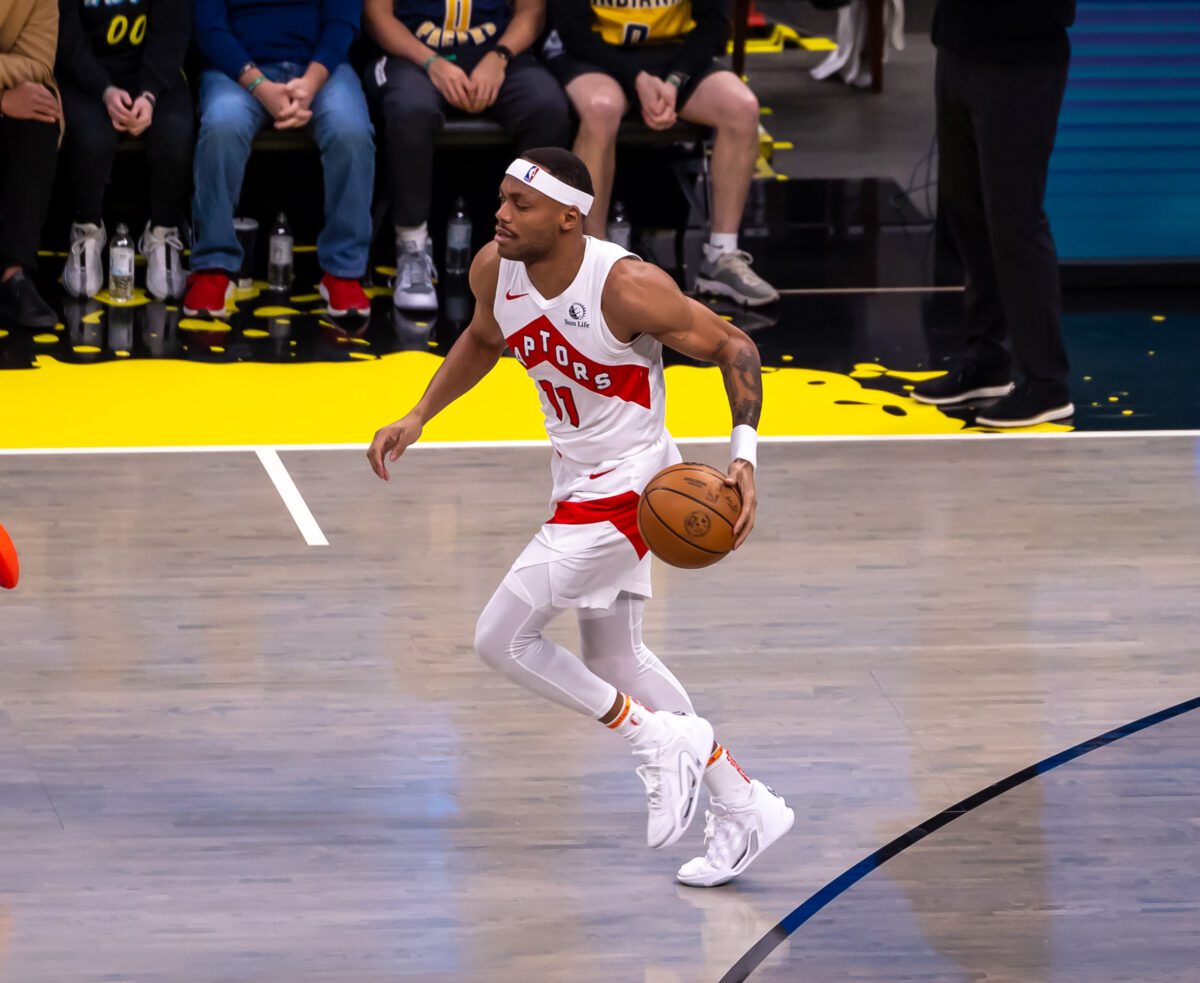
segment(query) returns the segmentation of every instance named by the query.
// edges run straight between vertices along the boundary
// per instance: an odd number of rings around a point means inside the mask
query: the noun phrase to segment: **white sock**
[[[664,726],[661,720],[637,701],[624,694],[618,694],[623,700],[623,706],[616,719],[605,725],[634,745],[643,744],[658,739]]]
[[[737,803],[746,798],[751,792],[750,780],[731,756],[726,748],[719,744],[710,757],[703,778],[711,796],[725,804]]]
[[[423,223],[418,227],[395,227],[397,242],[408,248],[419,250],[424,250],[428,236],[427,223]]]
[[[709,241],[703,247],[706,260],[713,263],[722,253],[733,252],[738,249],[738,238],[737,233],[720,233],[712,232],[709,236]]]

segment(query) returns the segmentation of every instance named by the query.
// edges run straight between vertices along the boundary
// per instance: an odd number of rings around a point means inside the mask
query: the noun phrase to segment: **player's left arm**
[[[698,302],[686,297],[667,273],[649,263],[622,261],[613,268],[606,283],[602,300],[605,320],[618,340],[629,341],[641,333],[653,336],[666,346],[696,360],[712,363],[721,369],[732,417],[731,461],[725,483],[739,488],[744,506],[735,526],[735,549],[739,548],[753,529],[756,511],[755,479],[757,432],[763,401],[761,362],[757,347],[745,333]]]

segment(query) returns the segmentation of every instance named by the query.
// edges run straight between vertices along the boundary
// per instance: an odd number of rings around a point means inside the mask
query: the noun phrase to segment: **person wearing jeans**
[[[387,185],[396,237],[397,268],[393,298],[397,308],[428,311],[437,308],[433,265],[426,250],[433,171],[434,142],[449,109],[495,120],[514,136],[517,151],[544,146],[566,146],[570,138],[569,112],[564,92],[530,51],[544,24],[545,0],[482,0],[463,5],[459,0],[365,0],[366,31],[382,53],[367,69],[364,79],[369,97],[379,107],[386,157]]]
[[[957,246],[965,274],[965,322],[960,352],[949,360],[947,375],[916,385],[913,399],[932,405],[952,405],[970,400],[1000,397],[998,402],[976,413],[976,423],[997,428],[1021,427],[1070,418],[1074,411],[1068,386],[1069,363],[1061,331],[1062,308],[1057,254],[1044,203],[1047,175],[1067,79],[1070,51],[1068,28],[1075,18],[1075,0],[1007,0],[1003,3],[978,4],[972,0],[940,0],[935,12],[933,39],[938,48],[935,85],[939,160],[939,212]],[[1021,380],[1014,385],[1014,368]]]
[[[56,0],[0,0],[0,327],[15,326],[32,329],[51,327],[58,321],[54,311],[39,294],[27,273],[34,270],[41,232],[53,186],[62,119],[62,113],[53,72],[59,14]]]
[[[374,181],[374,134],[360,82],[346,59],[359,23],[360,5],[352,0],[282,0],[267,6],[255,0],[195,0],[194,35],[208,63],[200,79],[201,124],[195,155],[193,271],[184,302],[185,312],[222,316],[243,255],[232,223],[254,135],[269,123],[277,129],[309,127],[320,152],[324,174],[324,226],[316,244],[323,276],[318,289],[332,317],[369,314],[369,301],[360,282],[367,268],[371,234],[371,197]]]
[[[103,249],[107,238],[103,218],[104,193],[120,139],[144,137],[149,168],[149,218],[140,244],[147,261],[147,289],[158,300],[181,298],[185,282],[180,229],[185,219],[189,191],[194,108],[182,67],[190,38],[191,0],[109,0],[101,5],[91,0],[60,0],[60,24],[56,70],[61,89],[66,125],[63,156],[70,175],[75,213],[62,283],[72,297],[94,296],[103,286]]]

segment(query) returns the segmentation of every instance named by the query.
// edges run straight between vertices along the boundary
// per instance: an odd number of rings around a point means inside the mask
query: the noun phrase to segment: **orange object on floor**
[[[15,546],[4,527],[0,524],[0,587],[7,589],[12,589],[16,587],[19,577],[19,561]]]

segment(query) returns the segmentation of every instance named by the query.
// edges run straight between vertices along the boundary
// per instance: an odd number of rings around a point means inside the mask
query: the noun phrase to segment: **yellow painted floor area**
[[[206,364],[179,360],[125,360],[86,365],[64,364],[49,356],[38,356],[35,369],[0,373],[0,448],[36,448],[186,446],[248,444],[366,443],[377,428],[404,414],[418,398],[442,359],[431,353],[410,351],[343,362]],[[948,434],[968,430],[964,423],[908,398],[865,387],[849,375],[787,367],[764,370],[764,412],[759,431],[766,436]],[[539,402],[533,385],[517,362],[505,357],[476,389],[445,411],[425,429],[424,440],[462,442],[545,438]],[[676,437],[723,437],[730,432],[730,417],[719,369],[674,366],[667,369],[668,426]],[[866,364],[852,374],[867,379],[886,373],[910,380],[914,376]],[[1052,425],[1035,429],[1066,430],[1071,428]]]

